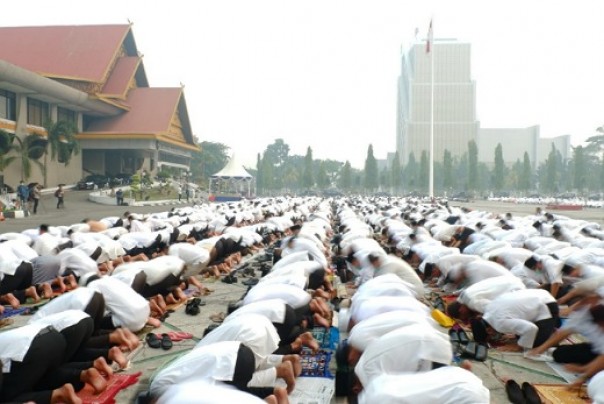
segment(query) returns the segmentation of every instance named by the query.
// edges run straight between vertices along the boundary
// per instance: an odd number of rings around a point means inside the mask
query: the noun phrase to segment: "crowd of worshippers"
[[[312,198],[280,198],[186,207],[144,216],[132,213],[64,226],[45,226],[0,236],[0,302],[17,309],[24,301],[54,297],[33,315],[28,325],[0,333],[0,359],[3,369],[0,385],[0,402],[79,402],[75,393],[88,384],[97,392],[102,392],[113,369],[127,366],[126,354],[141,343],[135,333],[147,325],[159,326],[169,304],[187,301],[186,291],[207,292],[202,283],[204,277],[230,276],[245,257],[267,247],[274,248],[272,265],[230,310],[223,323],[206,334],[193,350],[166,366],[154,377],[144,399],[161,403],[200,402],[200,394],[207,400],[286,403],[301,372],[300,352],[315,352],[320,346],[309,331],[314,327],[329,327],[337,309],[341,327],[349,335],[338,345],[336,387],[340,394],[355,397],[360,403],[388,402],[439,403],[454,402],[489,403],[489,392],[466,362],[457,367],[450,338],[431,317],[426,292],[434,287],[459,298],[446,309],[451,317],[471,325],[474,341],[485,344],[505,334],[516,336],[518,345],[529,358],[540,358],[553,347],[553,359],[582,374],[580,384],[604,368],[604,307],[600,296],[604,291],[604,235],[599,225],[539,211],[523,218],[396,198],[354,198],[330,199]],[[339,299],[330,281],[335,276],[354,291],[350,299]],[[582,334],[589,343],[557,346],[572,333]],[[604,383],[594,376],[589,394],[604,394]],[[568,304],[566,322],[561,326],[560,304]]]

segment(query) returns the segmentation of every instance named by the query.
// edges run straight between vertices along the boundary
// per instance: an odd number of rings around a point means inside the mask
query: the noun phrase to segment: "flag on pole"
[[[426,49],[426,53],[430,53],[431,51],[433,40],[433,32],[432,19],[430,22],[427,38]]]

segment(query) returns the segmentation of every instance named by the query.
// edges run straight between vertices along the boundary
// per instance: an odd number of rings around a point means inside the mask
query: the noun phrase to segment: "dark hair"
[[[40,232],[41,231],[48,232],[49,228],[49,225],[45,224],[41,224],[39,227]]]
[[[595,322],[604,322],[604,305],[600,304],[599,304],[590,308],[590,313],[592,317]]]
[[[369,262],[373,264],[374,262],[379,261],[380,257],[378,255],[370,254],[369,253],[368,258]]]
[[[460,314],[460,311],[462,304],[457,301],[456,301],[447,305],[446,310],[446,314],[450,317],[455,318],[453,319],[458,319]]]
[[[561,272],[565,275],[569,275],[573,270],[575,268],[568,264],[566,264],[562,267]]]
[[[534,256],[530,256],[524,263],[524,266],[530,269],[535,269],[536,266],[538,262],[536,258]]]
[[[434,263],[426,263],[425,267],[424,268],[424,278],[430,278],[432,275],[435,265]]]
[[[479,343],[486,343],[488,335],[487,330],[488,323],[481,319],[475,319],[471,321],[471,327],[473,335],[475,341]]]

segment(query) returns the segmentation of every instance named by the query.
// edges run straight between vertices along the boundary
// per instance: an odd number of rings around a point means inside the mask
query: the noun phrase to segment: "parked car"
[[[109,181],[109,185],[112,186],[122,186],[129,185],[131,182],[131,176],[130,174],[120,173],[110,177]]]
[[[92,190],[96,188],[104,188],[109,185],[109,181],[106,176],[97,174],[92,174],[94,175],[89,175],[84,178],[77,183],[77,190]]]

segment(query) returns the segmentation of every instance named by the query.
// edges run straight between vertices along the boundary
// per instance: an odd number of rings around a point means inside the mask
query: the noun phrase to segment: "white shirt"
[[[62,294],[43,305],[39,309],[32,317],[30,322],[38,321],[37,320],[57,313],[61,313],[70,310],[77,310],[84,311],[95,293],[95,290],[84,287],[79,287],[74,290],[67,293]]]
[[[428,315],[430,311],[428,307],[413,297],[403,296],[384,296],[374,299],[363,299],[358,308],[354,308],[351,306],[350,312],[355,314],[350,316],[355,323],[358,323],[364,320],[385,312],[402,310],[408,312],[416,312],[421,314]]]
[[[80,277],[88,273],[98,273],[98,268],[97,263],[93,260],[82,250],[75,248],[69,248],[60,252],[58,256],[61,262],[59,272],[62,276],[67,269],[71,269]]]
[[[117,327],[121,326],[135,332],[139,331],[145,326],[150,314],[150,309],[149,302],[136,292],[129,286],[118,280],[111,277],[104,277],[88,284],[88,288],[97,291],[103,295],[105,302],[106,308],[111,314],[113,324]]]
[[[374,277],[379,277],[385,274],[396,274],[399,278],[412,285],[414,290],[418,296],[424,296],[424,287],[421,279],[410,265],[403,260],[390,255],[384,258],[381,258],[381,266],[374,272]]]
[[[169,387],[163,395],[158,399],[157,404],[222,404],[226,403],[249,404],[265,404],[266,402],[255,396],[239,390],[232,386],[221,383],[215,384],[208,383],[204,380],[198,380],[194,379],[184,383],[175,384]]]
[[[504,294],[493,300],[486,306],[483,318],[486,321],[497,331],[502,333],[519,335],[518,345],[527,348],[532,348],[538,331],[535,322],[546,319],[551,318],[551,314],[546,304],[556,302],[549,292],[539,289],[525,289]]]
[[[205,249],[189,243],[185,242],[181,243],[175,243],[170,246],[168,254],[174,256],[181,258],[186,264],[191,265],[206,265],[209,263],[210,257],[209,251]]]
[[[2,373],[9,373],[10,371],[12,361],[22,362],[33,340],[41,330],[48,326],[45,324],[38,323],[36,324],[30,324],[16,328],[0,333],[0,360],[2,363]]]
[[[230,321],[238,317],[252,313],[261,315],[267,318],[272,323],[282,324],[286,314],[286,305],[282,300],[276,299],[270,299],[256,302],[245,305],[237,309],[226,317],[225,321]]]
[[[513,276],[497,276],[480,281],[463,290],[458,297],[458,302],[467,306],[472,310],[480,313],[484,313],[485,308],[492,300],[505,293],[526,289],[526,287],[520,279]]]
[[[355,325],[351,331],[348,338],[348,343],[356,349],[362,352],[374,341],[383,335],[402,327],[420,323],[427,324],[436,329],[439,329],[439,325],[430,317],[423,313],[399,311],[392,311],[376,315],[362,321]]]
[[[74,309],[64,311],[52,314],[41,318],[32,318],[27,324],[43,324],[46,326],[51,326],[55,329],[60,332],[64,329],[74,325],[86,318],[91,317],[83,311]]]
[[[241,342],[237,341],[223,341],[199,347],[197,347],[169,364],[154,377],[149,389],[152,397],[159,397],[172,385],[178,384],[192,380],[202,380],[206,383],[215,384],[218,382],[232,381],[234,375],[238,352]],[[205,395],[204,391],[201,395]]]
[[[471,372],[461,368],[452,366],[442,368],[420,373],[409,373],[397,375],[384,374],[377,377],[363,390],[359,397],[359,404],[391,403],[404,404],[490,404],[490,393],[479,378]]]
[[[372,379],[382,374],[386,374],[427,371],[432,369],[433,362],[444,364],[450,364],[452,359],[452,348],[448,335],[438,331],[428,324],[418,323],[394,330],[378,338],[366,348],[355,368],[355,372],[363,386],[368,386]]]
[[[292,285],[282,284],[277,288],[270,284],[263,283],[259,283],[248,292],[244,298],[244,305],[262,300],[275,299],[279,299],[296,309],[306,305],[311,301],[311,295],[304,290]]]
[[[592,345],[592,350],[600,354],[604,354],[604,332],[597,324],[593,322],[593,318],[589,312],[589,307],[585,307],[571,313],[561,329],[571,330],[584,336]]]

